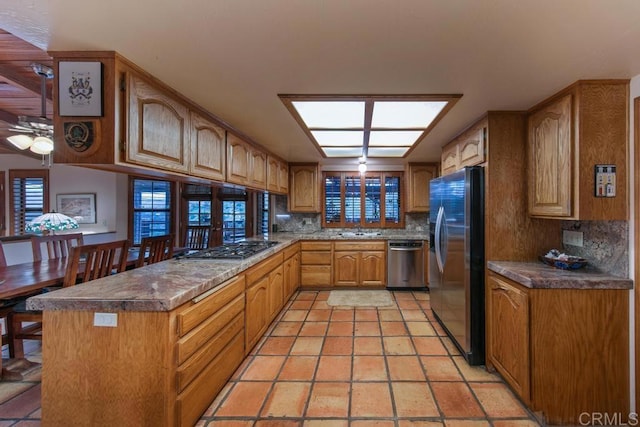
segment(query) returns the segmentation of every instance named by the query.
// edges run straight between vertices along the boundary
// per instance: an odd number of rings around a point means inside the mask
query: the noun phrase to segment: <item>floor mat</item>
[[[379,307],[392,306],[394,303],[390,292],[383,290],[332,290],[328,298],[327,303],[330,306],[370,307]]]

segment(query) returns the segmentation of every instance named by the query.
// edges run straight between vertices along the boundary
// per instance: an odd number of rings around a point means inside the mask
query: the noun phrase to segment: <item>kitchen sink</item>
[[[371,236],[378,236],[382,234],[381,232],[342,232],[338,234],[344,237],[345,237],[366,236],[368,237]]]

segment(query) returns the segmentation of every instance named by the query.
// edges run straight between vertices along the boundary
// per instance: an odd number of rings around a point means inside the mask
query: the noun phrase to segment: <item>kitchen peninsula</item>
[[[277,233],[267,237],[280,243],[244,260],[173,259],[28,299],[29,309],[43,310],[44,322],[42,402],[43,424],[60,425],[72,418],[82,425],[144,425],[165,426],[194,424],[299,286],[300,241],[382,241],[400,236],[407,238],[409,232],[387,230],[383,234],[343,236],[335,232],[320,232],[311,234]],[[411,233],[412,238],[427,239],[427,235]]]

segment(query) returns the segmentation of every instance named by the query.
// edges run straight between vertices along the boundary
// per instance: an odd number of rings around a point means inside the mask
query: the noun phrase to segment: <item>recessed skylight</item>
[[[299,124],[325,157],[405,157],[457,101],[462,95],[404,95],[392,96],[352,95],[334,96],[278,95]]]

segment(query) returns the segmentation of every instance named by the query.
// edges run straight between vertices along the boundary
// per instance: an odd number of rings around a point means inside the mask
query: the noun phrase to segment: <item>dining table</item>
[[[44,259],[40,261],[33,261],[0,267],[0,309],[4,306],[10,306],[14,301],[41,293],[43,289],[51,287],[62,286],[65,275],[67,264],[67,257],[53,259]],[[133,247],[128,249],[127,260],[127,269],[134,268],[139,258],[139,248]],[[181,255],[188,251],[188,248],[176,247],[173,253],[174,257]],[[0,379],[3,379],[5,373],[2,368],[2,359],[0,356]]]

